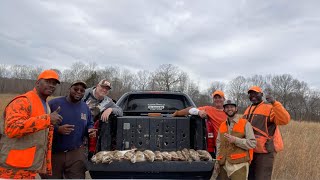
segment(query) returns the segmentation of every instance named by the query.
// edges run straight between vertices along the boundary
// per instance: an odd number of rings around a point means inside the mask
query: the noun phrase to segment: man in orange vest
[[[60,83],[58,75],[54,70],[44,70],[38,77],[34,89],[24,94],[15,97],[6,107],[4,113],[4,119],[0,119],[0,178],[11,179],[35,179],[36,173],[51,174],[51,150],[54,125],[59,124],[62,119],[58,113],[59,109],[51,114],[50,109],[47,103],[47,97],[53,94],[58,83]]]
[[[215,150],[217,134],[220,124],[225,121],[227,117],[223,110],[223,105],[225,98],[224,94],[221,90],[217,90],[212,94],[213,102],[213,106],[206,106],[195,108],[189,107],[185,109],[178,111],[177,111],[172,115],[175,116],[184,116],[189,114],[193,115],[197,115],[201,117],[201,118],[205,118],[207,119],[206,123],[207,133],[207,150],[211,155],[214,159],[215,157]]]
[[[244,180],[248,178],[249,167],[249,163],[252,158],[253,150],[256,146],[256,141],[251,124],[245,119],[240,119],[235,116],[237,112],[237,107],[236,103],[231,100],[227,100],[223,105],[224,111],[228,117],[227,120],[220,125],[219,132],[217,138],[217,158],[219,165],[220,172],[218,178],[219,179],[227,180],[230,179],[242,179]]]
[[[249,175],[249,179],[254,180],[270,180],[272,175],[273,164],[275,153],[276,146],[271,140],[270,142],[270,137],[273,137],[278,130],[278,125],[285,125],[289,123],[290,119],[290,115],[282,105],[280,102],[274,100],[274,99],[270,94],[266,95],[267,104],[262,99],[263,93],[260,87],[256,86],[253,86],[248,90],[249,98],[252,103],[245,111],[243,117],[251,123],[254,130],[255,136],[257,140],[257,145],[254,151],[253,159],[250,165]]]

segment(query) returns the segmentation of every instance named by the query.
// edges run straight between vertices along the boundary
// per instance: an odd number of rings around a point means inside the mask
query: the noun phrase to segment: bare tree
[[[298,84],[298,80],[294,79],[291,75],[287,74],[282,74],[284,75],[278,75],[273,77],[272,80],[272,85],[274,94],[279,101],[282,102],[283,106],[286,107],[289,100],[289,96],[291,92],[292,94],[296,89],[296,87],[294,87]]]
[[[11,76],[14,78],[19,79],[29,79],[29,73],[31,68],[25,65],[14,65],[10,67]]]
[[[306,116],[306,117],[299,119],[302,120],[311,120],[316,121],[314,120],[320,121],[320,93],[319,91],[311,90],[308,97],[307,102],[309,110],[309,112]]]
[[[0,77],[4,77],[2,78],[7,77],[9,77],[9,69],[8,71],[9,67],[9,66],[5,64],[0,64]]]
[[[225,91],[226,85],[224,82],[216,81],[215,81],[211,83],[209,88],[207,90],[207,95],[211,98],[209,99],[213,98],[211,97],[213,92],[217,90]]]
[[[160,65],[158,69],[153,74],[153,81],[156,89],[160,90],[164,90],[168,91],[177,89],[178,86],[182,79],[182,76],[186,75],[178,69],[178,67],[171,64],[162,64],[164,65]]]
[[[140,72],[139,70],[135,76],[134,87],[134,89],[139,90],[147,90],[148,88],[149,83],[150,81],[150,77],[151,75],[149,71],[145,70],[140,70]]]
[[[253,75],[252,77],[247,78],[248,87],[254,86],[258,86],[262,88],[262,89],[266,89],[266,88],[270,87],[270,82],[266,80],[269,78],[267,78],[268,76],[257,75]]]
[[[185,92],[187,89],[189,77],[187,73],[181,71],[179,77],[179,82],[176,87],[176,90],[183,92]]]
[[[239,76],[229,82],[227,91],[230,99],[234,99],[236,102],[239,108],[239,110],[240,112],[246,108],[249,104],[248,98],[247,95],[248,86],[247,83],[246,78],[242,76]]]
[[[70,82],[70,83],[77,80],[81,80],[85,81],[88,79],[92,78],[93,74],[96,73],[95,68],[96,68],[96,64],[94,63],[85,64],[81,62],[76,62],[71,65],[70,69],[67,69],[63,71],[63,73],[62,80],[66,82]]]

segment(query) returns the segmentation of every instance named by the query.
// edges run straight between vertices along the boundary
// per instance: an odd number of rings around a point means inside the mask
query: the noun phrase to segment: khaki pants
[[[252,162],[251,162],[250,166],[248,179],[251,180],[271,180],[274,159],[275,153],[271,152],[272,153],[254,153]]]
[[[52,155],[52,176],[48,176],[44,178],[53,179],[64,179],[62,178],[71,179],[84,179],[85,177],[85,173],[86,169],[85,165],[86,159],[84,153],[83,148],[79,148],[74,150],[66,152],[62,152],[54,153]]]

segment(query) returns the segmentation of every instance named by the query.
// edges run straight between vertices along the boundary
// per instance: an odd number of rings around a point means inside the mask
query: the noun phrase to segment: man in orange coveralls
[[[34,89],[24,94],[15,97],[6,107],[3,116],[0,120],[0,178],[13,179],[35,179],[36,173],[51,174],[52,169],[51,164],[51,150],[54,125],[59,124],[63,118],[58,114],[59,108],[51,114],[50,109],[47,103],[47,97],[53,94],[58,83],[60,83],[58,74],[53,70],[44,70],[38,77]]]
[[[184,116],[189,114],[194,115],[198,115],[202,118],[206,118],[207,119],[206,123],[207,131],[207,150],[211,155],[214,159],[215,157],[215,149],[216,145],[217,133],[221,123],[225,121],[227,118],[227,116],[223,110],[223,104],[225,100],[225,97],[223,92],[219,90],[217,90],[212,94],[213,102],[213,106],[205,106],[196,108],[190,107],[187,108],[179,111],[177,111],[172,115],[175,116]]]

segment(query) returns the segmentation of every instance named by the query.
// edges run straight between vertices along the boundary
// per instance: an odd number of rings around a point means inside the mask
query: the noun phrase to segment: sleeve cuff
[[[199,114],[199,110],[196,108],[192,108],[189,110],[189,114],[194,115],[198,115]]]

